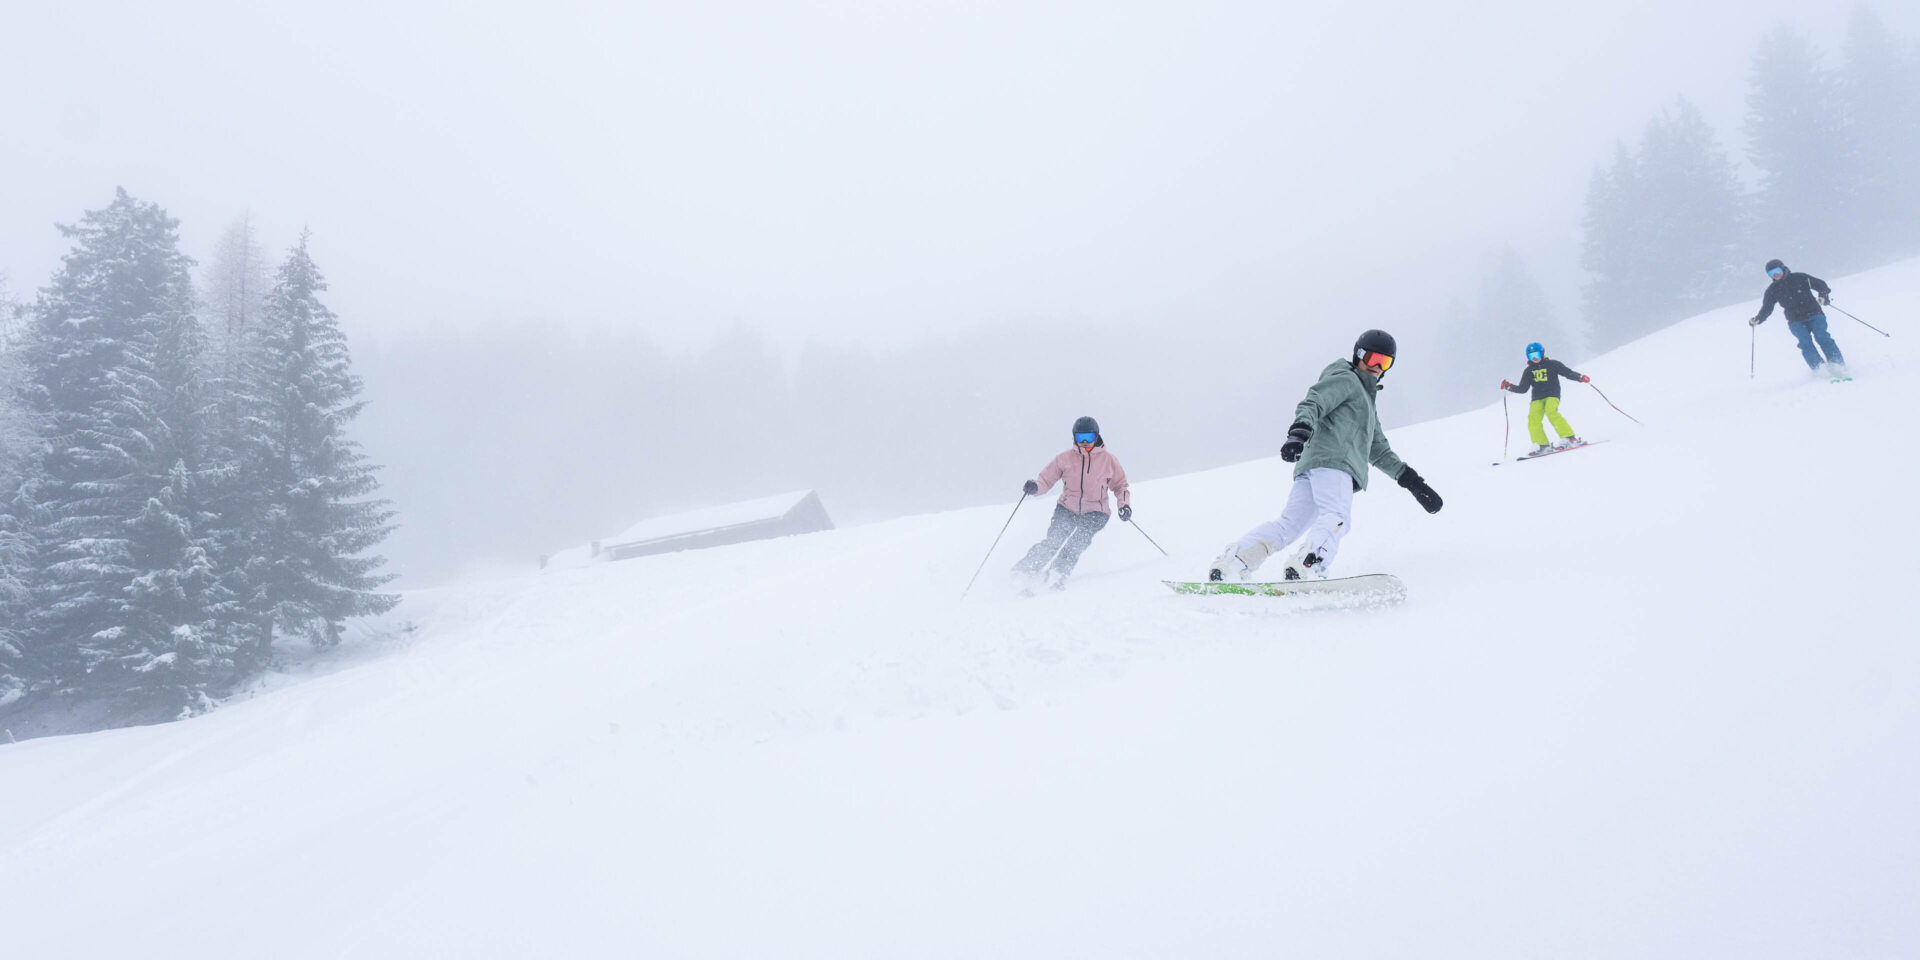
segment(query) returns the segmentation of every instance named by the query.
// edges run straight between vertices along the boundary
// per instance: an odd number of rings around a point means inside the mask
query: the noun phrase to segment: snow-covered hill
[[[410,595],[395,619],[418,629],[397,652],[182,723],[0,746],[0,942],[8,956],[1319,957],[1895,957],[1920,949],[1920,660],[1914,424],[1919,421],[1920,260],[1834,282],[1836,302],[1897,333],[1888,341],[1837,315],[1833,328],[1859,379],[1839,386],[1808,379],[1781,321],[1760,328],[1760,378],[1747,379],[1746,304],[1691,320],[1582,367],[1642,428],[1576,386],[1564,408],[1581,434],[1612,443],[1543,461],[1500,466],[1501,407],[1394,432],[1394,445],[1448,500],[1436,517],[1386,481],[1362,496],[1337,572],[1393,571],[1410,585],[1410,600],[1389,610],[1310,611],[1266,599],[1177,597],[1154,581],[1200,573],[1219,545],[1279,510],[1288,467],[1275,459],[1136,485],[1137,520],[1175,555],[1167,560],[1120,523],[1098,537],[1070,591],[1023,601],[994,580],[1043,529],[1044,503],[1023,509],[971,599],[957,598],[1009,505]],[[1056,450],[1009,452],[1008,492]]]

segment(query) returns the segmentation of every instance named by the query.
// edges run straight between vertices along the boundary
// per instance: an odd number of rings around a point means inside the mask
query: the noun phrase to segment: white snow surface
[[[1174,596],[1156,581],[1198,575],[1219,546],[1280,509],[1290,468],[1275,458],[1135,485],[1137,518],[1173,557],[1118,522],[1097,537],[1068,591],[1022,600],[1005,585],[1005,570],[1044,529],[1046,500],[1023,507],[970,599],[958,596],[1013,502],[849,529],[413,593],[388,622],[419,628],[391,652],[181,723],[0,745],[0,948],[8,956],[379,957],[1899,957],[1920,955],[1920,673],[1915,574],[1920,260],[1834,281],[1837,303],[1897,334],[1886,340],[1836,313],[1833,327],[1858,380],[1810,380],[1779,317],[1759,330],[1760,378],[1747,379],[1747,302],[1688,321],[1580,367],[1644,428],[1569,384],[1565,412],[1596,448],[1500,467],[1501,406],[1392,432],[1393,444],[1447,499],[1436,517],[1376,472],[1334,573],[1395,572],[1411,589],[1399,607],[1318,611],[1267,598]],[[1008,451],[1010,494],[1030,462],[1053,451]],[[1274,449],[1292,411],[1273,410],[1274,436],[1248,442]],[[1513,398],[1515,454],[1524,445],[1523,400]]]

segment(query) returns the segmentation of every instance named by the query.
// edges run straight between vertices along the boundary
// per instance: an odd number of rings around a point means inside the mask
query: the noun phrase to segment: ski
[[[1218,581],[1161,581],[1176,593],[1188,595],[1305,596],[1326,595],[1367,599],[1385,602],[1402,600],[1406,595],[1406,586],[1398,578],[1385,574],[1372,574],[1324,580],[1311,579],[1265,582]]]
[[[1549,450],[1542,453],[1524,455],[1515,459],[1517,462],[1541,458],[1607,442],[1606,440],[1597,440],[1595,441],[1586,441],[1573,445]]]

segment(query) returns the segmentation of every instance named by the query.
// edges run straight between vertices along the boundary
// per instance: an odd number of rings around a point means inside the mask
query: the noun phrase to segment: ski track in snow
[[[1020,599],[1003,574],[1046,527],[1048,497],[1024,505],[969,599],[958,596],[1009,507],[1000,504],[774,541],[416,592],[370,635],[416,624],[412,643],[183,723],[0,746],[0,939],[12,956],[915,956],[1771,957],[1912,955],[1920,939],[1920,645],[1915,644],[1913,452],[1905,441],[1920,405],[1903,319],[1920,292],[1920,260],[1833,282],[1837,301],[1900,339],[1834,320],[1856,380],[1809,379],[1781,321],[1759,328],[1760,379],[1746,378],[1745,303],[1682,323],[1580,367],[1646,427],[1619,416],[1588,388],[1569,389],[1564,410],[1582,436],[1614,442],[1522,468],[1489,468],[1503,425],[1498,405],[1389,434],[1447,501],[1435,517],[1376,472],[1333,573],[1393,572],[1410,586],[1404,604],[1352,611],[1266,598],[1175,596],[1156,581],[1195,577],[1221,544],[1279,511],[1291,467],[1273,458],[1135,485],[1139,518],[1172,558],[1116,520],[1094,541],[1068,591]]]

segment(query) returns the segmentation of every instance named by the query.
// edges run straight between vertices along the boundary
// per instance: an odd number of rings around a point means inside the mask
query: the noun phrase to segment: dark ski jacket
[[[1561,397],[1560,378],[1564,377],[1579,381],[1584,376],[1556,360],[1544,358],[1525,367],[1519,382],[1507,388],[1510,392],[1523,393],[1531,389],[1531,400],[1537,401],[1550,397]]]
[[[1765,293],[1758,319],[1763,322],[1769,317],[1776,304],[1780,305],[1788,322],[1805,322],[1823,313],[1817,294],[1821,297],[1831,294],[1830,288],[1823,280],[1804,273],[1788,271],[1777,280],[1771,282]]]
[[[1313,432],[1294,471],[1295,479],[1318,467],[1337,468],[1352,477],[1355,491],[1365,490],[1370,463],[1398,481],[1407,466],[1391,449],[1378,420],[1376,407],[1377,381],[1357,370],[1352,361],[1342,360],[1328,366],[1295,410],[1295,422],[1305,422]]]

